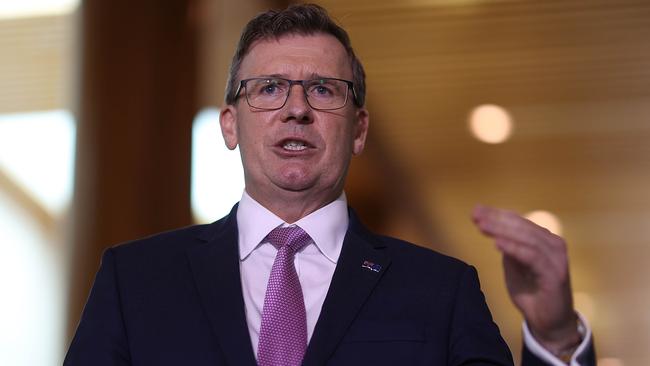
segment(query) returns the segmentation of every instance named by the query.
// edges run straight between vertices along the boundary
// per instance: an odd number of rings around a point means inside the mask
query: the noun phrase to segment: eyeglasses
[[[346,105],[348,97],[348,92],[351,88],[355,98],[353,82],[347,80],[332,78],[322,78],[307,80],[292,80],[281,78],[250,78],[241,81],[235,95],[238,96],[243,88],[245,90],[246,100],[250,107],[258,109],[271,110],[275,110],[283,108],[287,101],[293,85],[297,84],[302,85],[305,97],[310,107],[316,110],[334,110],[342,108]]]

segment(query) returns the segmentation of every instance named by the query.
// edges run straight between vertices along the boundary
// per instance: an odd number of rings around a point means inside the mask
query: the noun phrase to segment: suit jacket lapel
[[[200,237],[205,243],[188,251],[188,257],[198,291],[206,314],[218,338],[221,348],[229,365],[256,365],[245,316],[245,307],[241,287],[238,247],[238,236],[236,220],[236,213],[237,205],[227,217],[209,226]]]
[[[388,268],[390,261],[386,253],[384,245],[376,240],[361,224],[354,213],[350,210],[350,224],[343,245],[342,251],[327,295],[303,362],[303,366],[322,365],[329,358],[336,348],[352,322],[379,280]]]

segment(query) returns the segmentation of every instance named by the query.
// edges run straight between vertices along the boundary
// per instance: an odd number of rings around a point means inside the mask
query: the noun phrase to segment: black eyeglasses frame
[[[247,92],[245,95],[247,104],[252,108],[263,110],[278,110],[283,108],[286,104],[291,92],[292,86],[297,84],[302,86],[303,92],[305,99],[311,108],[315,110],[329,111],[344,108],[347,104],[349,94],[346,92],[345,100],[342,106],[334,108],[317,108],[311,105],[305,85],[305,83],[316,80],[335,80],[344,82],[347,84],[348,90],[352,90],[353,101],[355,105],[359,106],[357,95],[353,82],[349,80],[337,78],[319,78],[303,80],[294,80],[278,77],[254,77],[252,78],[242,79],[235,93],[235,99],[238,99],[242,90],[246,88],[246,83],[252,80],[276,79],[285,81],[289,83],[289,89],[282,105],[276,108],[262,108],[254,106],[250,103]]]

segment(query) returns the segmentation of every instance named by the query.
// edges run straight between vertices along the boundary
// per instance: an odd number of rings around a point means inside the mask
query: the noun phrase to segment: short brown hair
[[[225,104],[234,104],[237,98],[235,94],[238,86],[238,73],[244,58],[255,41],[267,39],[277,39],[283,36],[292,34],[307,35],[322,33],[331,35],[338,39],[344,47],[350,59],[353,74],[354,92],[354,103],[359,107],[363,106],[365,101],[365,74],[362,64],[356,56],[351,45],[350,39],[346,31],[332,20],[325,9],[315,4],[290,5],[287,9],[281,11],[271,10],[260,14],[251,20],[244,28],[231,63],[225,95]]]

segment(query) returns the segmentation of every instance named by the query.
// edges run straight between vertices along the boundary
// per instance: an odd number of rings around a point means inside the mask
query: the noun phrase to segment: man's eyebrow
[[[317,79],[332,78],[336,78],[332,76],[327,76],[315,73],[313,73],[310,75],[310,79]]]
[[[261,74],[263,75],[255,76],[257,78],[287,78],[287,75],[283,74]]]

